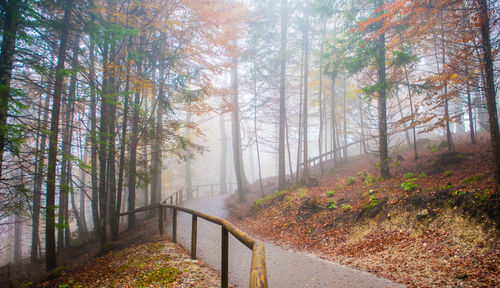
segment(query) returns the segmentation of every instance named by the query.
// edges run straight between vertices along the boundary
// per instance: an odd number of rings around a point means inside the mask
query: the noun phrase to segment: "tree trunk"
[[[96,89],[95,74],[96,76],[95,65],[95,40],[92,32],[90,36],[89,57],[89,77],[90,99],[90,119],[91,123],[90,128],[90,135],[91,163],[91,188],[92,198],[91,202],[93,225],[94,237],[99,238],[100,231],[99,218],[100,220],[99,201],[98,178],[97,166],[98,168],[97,137],[97,113],[96,109],[97,105]],[[91,12],[94,8],[95,10],[94,0],[89,1],[89,8]],[[94,27],[94,18],[92,12],[90,24]]]
[[[187,196],[188,200],[193,199],[192,182],[191,160],[191,156],[190,155],[191,153],[188,148],[185,152],[186,157],[185,170],[185,184]],[[191,122],[192,120],[192,116],[190,111],[187,111],[186,118],[186,122],[187,124]],[[185,129],[185,136],[188,141],[191,135],[191,129],[187,127]]]
[[[414,114],[414,110],[413,103],[411,85],[410,87],[408,72],[406,66],[403,66],[403,67],[405,74],[405,80],[406,78],[408,92],[411,116],[411,123],[413,135],[413,137],[414,159],[417,160],[418,159],[417,146],[417,140],[416,129],[414,121],[415,116]]]
[[[253,98],[254,102],[254,116],[253,120],[254,128],[255,139],[256,145],[258,166],[259,184],[261,195],[263,197],[265,197],[262,181],[261,162],[260,152],[259,145],[257,123],[257,95],[258,97],[257,88],[256,74],[254,71],[256,70],[253,70],[252,76],[254,92]]]
[[[346,93],[345,74],[343,77],[343,124],[343,136],[344,140],[343,147],[344,145],[343,154],[343,162],[347,162],[347,156],[348,158],[347,149],[347,119],[346,100]]]
[[[226,144],[227,140],[225,124],[225,120],[224,113],[221,113],[219,117],[219,122],[221,138],[221,147],[220,170],[220,193],[223,195],[227,194],[227,159],[227,148]]]
[[[390,177],[389,165],[388,144],[387,116],[386,113],[386,97],[387,99],[386,91],[387,87],[386,78],[386,59],[385,55],[386,51],[385,40],[385,33],[382,33],[379,37],[378,50],[378,54],[376,57],[378,77],[377,87],[379,87],[378,104],[378,130],[379,134],[380,164],[381,177],[386,178]],[[378,1],[378,7],[382,12],[384,1]]]
[[[322,31],[320,52],[319,59],[319,97],[318,95],[319,101],[319,109],[320,121],[319,125],[318,144],[320,171],[322,176],[324,172],[323,165],[322,149],[323,143],[323,132],[325,121],[324,123],[323,116],[324,112],[323,107],[323,94],[322,96],[323,90],[323,74],[322,59],[324,46],[324,42],[326,26],[326,22],[323,23]]]
[[[481,31],[484,62],[485,80],[485,91],[487,103],[490,129],[491,146],[493,153],[494,165],[496,188],[496,192],[492,200],[494,206],[498,207],[498,203],[500,186],[500,134],[499,130],[496,100],[495,84],[493,66],[493,60],[491,51],[490,32],[487,0],[479,0],[480,8],[479,15],[480,13]]]
[[[164,81],[165,75],[165,71],[164,64],[160,62],[159,67],[159,92],[156,107],[157,105],[156,116],[156,124],[155,131],[156,131],[152,149],[152,162],[153,168],[152,170],[154,174],[153,176],[152,195],[155,195],[152,198],[154,202],[150,204],[160,203],[161,198],[161,187],[162,165],[162,140],[163,136],[162,129],[162,124],[163,112],[165,101]],[[161,37],[163,40],[163,33]]]
[[[286,102],[285,86],[286,84],[286,64],[287,20],[287,0],[281,0],[281,36],[280,59],[280,99],[279,122],[279,146],[278,151],[279,155],[278,164],[278,189],[281,190],[285,188],[286,184],[286,176],[285,153],[285,136]]]
[[[21,21],[21,16],[20,7],[21,1],[17,0],[9,0],[5,5],[3,24],[4,23],[0,57],[0,179],[2,174],[3,153],[6,145],[8,108],[9,107],[10,93],[10,87],[12,75],[12,71],[16,46],[16,41],[18,28]]]
[[[36,154],[37,164],[37,172],[35,176],[34,183],[34,188],[33,192],[34,196],[33,203],[32,233],[31,258],[31,262],[38,262],[37,256],[38,246],[40,245],[39,230],[39,224],[41,205],[42,186],[44,178],[43,168],[45,165],[45,157],[47,132],[43,132],[47,129],[48,118],[49,112],[50,96],[48,94],[44,105],[43,112],[44,114],[42,122],[38,130],[41,135],[40,144]]]
[[[120,149],[119,169],[118,180],[116,211],[115,210],[116,215],[119,215],[121,211],[123,191],[124,174],[125,164],[125,154],[127,139],[128,118],[129,108],[130,79],[130,59],[127,52],[126,74],[124,100],[124,111],[121,136]],[[132,45],[132,40],[130,37],[128,46],[126,51],[130,52]],[[118,216],[114,225],[119,226],[119,221],[120,217]],[[114,231],[113,233],[118,233]]]
[[[246,178],[243,166],[242,157],[242,150],[240,129],[241,129],[240,123],[239,108],[238,85],[238,60],[235,58],[233,58],[233,67],[231,67],[231,85],[233,110],[232,115],[232,133],[233,155],[233,159],[236,179],[237,183],[239,199],[240,203],[245,201],[245,196],[244,187],[248,182]]]
[[[472,101],[471,96],[471,92],[469,80],[466,81],[467,105],[467,108],[469,120],[469,128],[470,132],[471,144],[474,145],[476,144],[475,134],[473,120]],[[467,62],[465,65],[465,76],[467,80],[469,78],[469,72]]]
[[[452,138],[450,126],[450,121],[451,119],[449,115],[449,110],[448,87],[447,80],[444,80],[444,104],[446,127],[446,132],[448,148],[449,151],[453,151],[454,149],[453,139]],[[442,22],[441,27],[442,55],[443,73],[444,73],[446,65],[445,43],[444,34],[444,26]]]
[[[336,73],[334,70],[332,73],[331,86],[332,84],[331,111],[331,125],[332,139],[331,139],[334,163],[335,167],[338,163],[338,151],[337,146],[338,148],[337,141],[337,121],[336,112],[335,93],[335,89]]]
[[[21,222],[22,218],[19,214],[20,211],[16,211],[15,215],[14,232],[14,263],[19,263],[22,259],[22,240],[21,236],[22,234],[21,228],[22,224]]]
[[[299,99],[299,122],[297,151],[296,174],[296,184],[299,184],[300,178],[300,170],[302,151],[302,134],[303,120],[302,116],[303,100],[303,79],[304,49],[304,43],[302,43],[301,55],[300,76]]]
[[[138,143],[139,125],[140,103],[141,103],[140,86],[136,86],[138,87],[134,87],[135,91],[132,119],[132,129],[130,137],[130,145],[129,149],[130,157],[130,161],[128,167],[128,211],[132,211],[135,210],[136,195],[137,167],[137,149]],[[133,230],[136,226],[136,218],[134,213],[128,214],[128,230]],[[137,65],[137,72],[140,77],[142,73],[142,62],[138,60]]]
[[[304,83],[303,90],[304,88],[303,101],[303,118],[304,116],[303,124],[303,157],[304,165],[303,180],[303,184],[308,184],[309,182],[308,142],[308,134],[307,136],[308,126],[308,78],[309,56],[309,4],[306,4],[305,11],[305,25],[303,34],[304,52]]]
[[[60,41],[56,71],[56,77],[54,87],[54,91],[52,112],[49,142],[46,199],[46,269],[49,271],[57,267],[55,240],[55,225],[54,220],[56,180],[57,150],[58,143],[61,96],[63,88],[64,73],[63,73],[66,55],[71,17],[73,0],[66,0],[64,7],[64,14],[63,25],[61,26]]]

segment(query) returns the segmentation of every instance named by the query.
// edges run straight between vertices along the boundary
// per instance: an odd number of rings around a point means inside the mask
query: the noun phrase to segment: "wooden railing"
[[[219,218],[191,209],[178,206],[184,199],[184,194],[181,188],[160,203],[147,206],[119,214],[122,216],[154,209],[158,209],[158,224],[160,236],[164,234],[165,222],[167,214],[167,209],[172,209],[172,241],[177,244],[177,212],[181,211],[192,215],[191,230],[191,259],[196,260],[197,240],[197,223],[198,217],[221,226],[221,288],[227,288],[229,284],[228,280],[229,266],[229,232],[243,244],[247,247],[252,250],[252,255],[249,284],[249,288],[267,288],[268,286],[265,258],[265,248],[262,243],[252,238],[229,222],[223,219]],[[174,201],[178,205],[173,205]],[[211,185],[202,185],[206,187]]]

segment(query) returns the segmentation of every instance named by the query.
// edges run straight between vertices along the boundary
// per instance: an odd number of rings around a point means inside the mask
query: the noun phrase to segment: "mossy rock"
[[[462,162],[465,158],[463,154],[455,151],[451,152],[449,152],[441,154],[432,164],[432,171],[431,171],[433,174],[442,172],[446,167],[453,166],[458,164]]]

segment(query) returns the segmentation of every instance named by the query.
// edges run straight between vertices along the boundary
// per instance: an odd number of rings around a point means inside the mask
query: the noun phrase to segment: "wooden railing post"
[[[164,233],[164,215],[163,210],[164,210],[163,206],[160,205],[159,208],[159,212],[158,216],[159,220],[159,231],[160,235],[163,235]]]
[[[228,230],[224,227],[222,227],[222,232],[221,236],[222,236],[221,242],[222,240],[221,263],[221,287],[223,288],[227,288],[228,286],[228,276],[229,260],[228,253],[229,255]]]
[[[173,243],[177,243],[177,209],[173,208],[172,232],[172,239]]]
[[[178,202],[179,198],[178,200],[179,196],[179,191],[176,191],[175,196],[175,205],[177,206],[179,204]]]
[[[192,226],[191,245],[191,258],[192,260],[196,260],[197,239],[197,216],[193,214],[192,217]]]

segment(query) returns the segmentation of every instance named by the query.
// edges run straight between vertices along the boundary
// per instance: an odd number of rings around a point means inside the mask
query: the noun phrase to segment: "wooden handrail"
[[[228,221],[220,218],[209,215],[199,211],[175,205],[160,203],[139,208],[132,211],[121,213],[120,216],[124,216],[129,214],[141,212],[154,209],[159,209],[158,218],[158,222],[160,235],[164,234],[164,219],[166,216],[165,210],[168,208],[173,210],[172,234],[172,242],[177,243],[177,211],[181,211],[192,215],[191,252],[191,259],[196,259],[197,233],[197,218],[199,217],[216,224],[220,225],[222,234],[221,241],[222,250],[221,257],[221,288],[227,288],[229,283],[228,280],[229,256],[228,233],[230,233],[243,244],[247,247],[252,250],[252,254],[251,267],[249,281],[249,288],[268,288],[266,264],[265,257],[265,248],[262,243],[254,239],[236,227]]]

